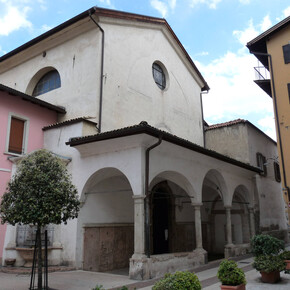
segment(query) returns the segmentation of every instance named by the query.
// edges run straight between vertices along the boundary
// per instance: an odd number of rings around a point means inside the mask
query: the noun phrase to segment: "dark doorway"
[[[152,194],[153,194],[152,199],[152,210],[153,244],[153,254],[160,254],[169,253],[169,240],[171,228],[170,219],[171,197],[168,186],[165,182],[154,187]]]

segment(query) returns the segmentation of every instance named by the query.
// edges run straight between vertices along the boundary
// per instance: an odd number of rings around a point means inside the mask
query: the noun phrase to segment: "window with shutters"
[[[10,114],[9,119],[8,131],[7,145],[6,149],[7,153],[20,154],[18,155],[25,153],[26,149],[26,142],[27,132],[28,120],[22,117],[17,116],[13,115]]]
[[[256,154],[257,160],[257,166],[262,170],[263,170],[260,174],[260,175],[265,176],[267,176],[267,166],[266,168],[267,162],[266,157],[260,153],[258,153]]]

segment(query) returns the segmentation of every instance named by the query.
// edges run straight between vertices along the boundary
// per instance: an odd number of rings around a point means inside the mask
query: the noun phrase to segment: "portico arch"
[[[149,186],[150,198],[150,204],[151,212],[150,217],[151,231],[151,255],[178,252],[184,252],[193,251],[195,248],[195,226],[194,209],[192,206],[192,201],[196,199],[196,194],[191,184],[185,176],[177,172],[169,171],[164,171],[153,178]]]
[[[208,252],[208,259],[211,260],[223,257],[224,253],[224,249],[226,242],[226,218],[224,205],[226,200],[229,200],[228,189],[226,185],[225,179],[219,171],[215,169],[210,169],[206,174],[203,181],[202,190],[202,203],[203,205],[201,209],[202,229],[203,245],[204,249]]]
[[[117,269],[129,267],[129,260],[134,251],[134,209],[133,192],[129,181],[123,172],[115,168],[104,168],[90,175],[83,189],[81,197],[82,204],[79,215],[78,222],[78,227],[82,242],[83,266],[84,270],[105,272]]]

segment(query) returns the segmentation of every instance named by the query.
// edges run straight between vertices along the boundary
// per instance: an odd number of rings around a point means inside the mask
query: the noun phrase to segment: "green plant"
[[[282,259],[280,255],[277,256],[267,255],[262,255],[255,257],[254,261],[253,266],[257,271],[269,273],[271,272],[278,271],[280,272],[284,270],[286,265],[283,258]]]
[[[284,250],[285,244],[284,246],[284,241],[280,240],[269,235],[265,235],[261,234],[263,235],[255,235],[251,240],[252,253],[256,256],[265,255],[278,255],[280,251]]]
[[[171,274],[169,273],[165,274],[164,278],[155,283],[152,289],[155,290],[184,290],[188,289],[193,290],[199,290],[201,289],[201,285],[199,280],[197,276],[193,273],[186,271],[182,272],[180,271],[175,272],[177,273]]]
[[[283,251],[280,255],[280,257],[284,260],[290,260],[290,251]]]
[[[229,285],[234,286],[242,284],[246,284],[245,274],[244,273],[242,269],[238,268],[237,263],[234,261],[228,260],[224,260],[220,263],[217,275],[218,279],[221,281],[222,285]]]
[[[97,284],[94,288],[91,289],[93,290],[104,290],[103,285],[101,285]]]
[[[123,286],[119,289],[117,290],[128,290],[128,287],[124,286]]]

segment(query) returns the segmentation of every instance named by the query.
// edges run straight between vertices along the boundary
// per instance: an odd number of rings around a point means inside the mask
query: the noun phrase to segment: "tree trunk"
[[[41,226],[37,225],[37,239],[38,257],[38,290],[42,290],[42,251],[41,234]]]

